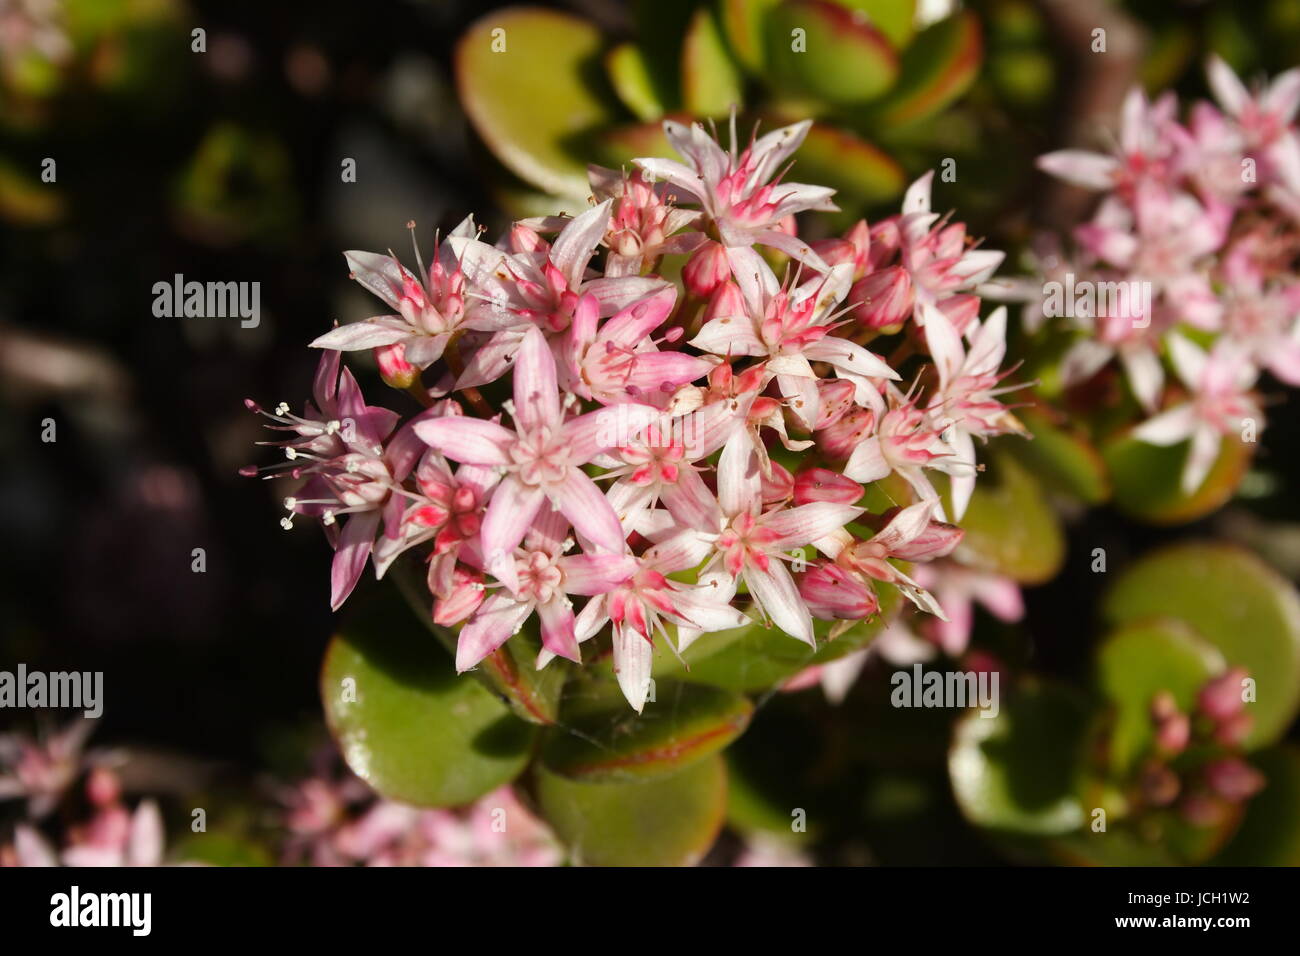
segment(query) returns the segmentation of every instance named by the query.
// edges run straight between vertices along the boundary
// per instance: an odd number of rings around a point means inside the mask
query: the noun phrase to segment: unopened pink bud
[[[879,605],[875,592],[854,575],[837,565],[830,563],[824,563],[798,576],[798,584],[800,593],[813,616],[822,620],[859,620],[877,612]]]
[[[1181,803],[1179,809],[1181,815],[1186,822],[1197,827],[1208,827],[1220,824],[1226,817],[1228,808],[1222,801],[1210,795],[1202,793],[1191,793]]]
[[[1264,787],[1266,780],[1260,772],[1240,759],[1234,758],[1225,758],[1208,764],[1205,768],[1206,781],[1211,790],[1223,798],[1234,803],[1243,801],[1251,797]]]
[[[1186,747],[1190,738],[1190,720],[1186,714],[1176,713],[1160,721],[1156,733],[1156,742],[1158,747],[1163,753],[1171,756],[1181,753]]]
[[[683,269],[682,274],[683,281],[689,292],[699,297],[709,296],[731,276],[730,262],[725,249],[719,242],[705,242],[689,259]]]
[[[849,293],[848,301],[855,304],[850,313],[857,322],[871,329],[882,329],[898,325],[910,315],[913,307],[913,291],[909,273],[901,267],[894,266],[869,274],[855,284]]]
[[[891,552],[892,556],[908,561],[921,562],[932,561],[950,555],[964,538],[965,530],[953,524],[931,520],[924,531],[913,539],[895,546]]]
[[[1243,668],[1234,668],[1209,681],[1201,690],[1198,696],[1198,706],[1201,712],[1215,721],[1227,720],[1242,711],[1244,704],[1242,697],[1242,682],[1248,674]]]
[[[718,318],[726,318],[739,319],[745,315],[745,305],[743,296],[737,284],[733,281],[727,281],[717,286],[711,296],[704,315],[705,321],[711,321]]]
[[[405,343],[398,342],[390,345],[375,347],[374,353],[382,379],[390,386],[399,389],[406,389],[414,383],[418,376],[418,369],[405,360]]]
[[[819,501],[843,504],[855,504],[862,496],[864,489],[856,482],[837,472],[822,468],[811,468],[800,472],[794,482],[793,494],[795,505],[801,505]]]

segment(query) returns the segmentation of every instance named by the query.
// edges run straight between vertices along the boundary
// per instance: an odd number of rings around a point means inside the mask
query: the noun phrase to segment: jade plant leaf
[[[1223,442],[1219,456],[1201,486],[1190,494],[1183,492],[1179,483],[1190,443],[1165,447],[1148,444],[1122,435],[1103,445],[1102,454],[1113,478],[1115,503],[1122,511],[1141,520],[1157,524],[1180,524],[1192,521],[1218,509],[1232,496],[1247,471],[1252,455],[1253,445],[1230,439]]]
[[[508,169],[546,192],[583,199],[589,194],[583,146],[586,137],[615,118],[611,102],[599,93],[603,86],[599,60],[602,43],[599,29],[584,20],[558,12],[533,8],[515,8],[491,13],[473,24],[456,43],[455,70],[460,101],[480,137]],[[537,77],[545,77],[545,86],[538,89]]]
[[[720,19],[729,46],[737,61],[750,73],[759,74],[763,71],[766,59],[765,33],[766,19],[772,9],[779,4],[781,0],[720,0],[719,7]]]
[[[832,0],[837,4],[866,17],[872,25],[882,33],[897,50],[905,49],[915,34],[916,9],[916,0]]]
[[[529,621],[521,631],[467,673],[508,704],[516,716],[530,723],[551,724],[557,719],[562,691],[573,667],[565,660],[555,660],[539,671],[535,665],[541,645],[540,638],[535,632],[535,622]],[[393,564],[388,572],[412,612],[434,638],[454,657],[458,638],[456,631],[432,623],[428,592],[424,582],[424,570],[421,564],[409,557],[403,557]]]
[[[560,839],[569,847],[575,863],[602,866],[680,866],[696,864],[711,847],[725,819],[727,779],[722,757],[716,754],[671,773],[630,781],[608,782],[577,781],[537,766],[535,782],[536,798],[542,814]]]
[[[611,83],[623,104],[642,121],[654,121],[663,115],[665,108],[654,86],[653,78],[643,52],[634,43],[622,43],[610,50],[605,59],[605,65]]]
[[[319,683],[328,725],[349,768],[384,797],[419,806],[444,807],[465,804],[513,779],[524,769],[536,731],[477,681],[455,674],[450,657],[403,609],[388,601],[364,606],[344,624],[327,649]]]
[[[1058,517],[1048,502],[1038,481],[1025,467],[1005,452],[996,452],[990,458],[990,471],[981,477],[960,524],[967,532],[959,548],[963,561],[984,570],[1008,576],[1023,584],[1039,584],[1055,576],[1064,561],[1065,543]]]
[[[1153,618],[1179,618],[1220,651],[1229,666],[1243,666],[1256,683],[1256,701],[1247,704],[1255,723],[1245,742],[1250,749],[1266,746],[1280,739],[1300,708],[1300,597],[1287,581],[1251,554],[1231,546],[1205,543],[1178,544],[1150,555],[1125,571],[1104,599],[1103,614],[1112,627]]]
[[[949,758],[949,773],[957,803],[968,820],[981,827],[1016,834],[1044,836],[1072,832],[1085,822],[1085,811],[1079,796],[1081,789],[1080,768],[1088,718],[1086,707],[1063,688],[1043,683],[1017,688],[1014,697],[1004,692],[1000,712],[994,717],[983,717],[980,711],[972,711],[957,722]]]
[[[916,123],[936,114],[962,95],[971,85],[978,73],[983,55],[983,43],[978,19],[967,10],[928,27],[917,35],[902,56],[897,81],[892,90],[871,111],[871,123],[895,126]]]
[[[898,56],[886,37],[863,15],[827,0],[791,0],[770,12],[767,18],[767,50],[769,69],[779,85],[836,105],[852,105],[870,101],[891,88],[899,69]]]
[[[1103,696],[1116,707],[1111,739],[1111,764],[1119,773],[1129,770],[1137,759],[1149,750],[1154,740],[1154,730],[1150,714],[1153,698],[1161,691],[1170,691],[1180,711],[1190,713],[1195,703],[1197,693],[1206,681],[1227,669],[1220,651],[1199,636],[1186,624],[1175,619],[1154,619],[1127,625],[1109,635],[1097,651],[1097,680]]]
[[[722,117],[728,115],[731,109],[743,105],[742,81],[739,71],[728,50],[719,24],[713,12],[707,7],[700,7],[693,16],[686,34],[681,59],[681,87],[684,106],[692,114],[702,117]]]
[[[841,206],[847,198],[863,203],[876,203],[892,199],[901,193],[905,183],[903,170],[893,158],[848,130],[815,122],[796,155],[796,169],[802,181],[822,183],[839,190]]]
[[[714,687],[656,679],[653,699],[648,701],[640,715],[631,710],[616,687],[606,681],[575,684],[561,716],[562,725],[547,731],[540,757],[549,770],[570,778],[589,781],[631,780],[668,773],[722,750],[745,730],[754,709],[750,701],[739,694]]]
[[[1007,443],[1006,448],[1037,477],[1048,490],[1094,505],[1105,502],[1111,495],[1111,481],[1102,456],[1085,437],[1065,425],[1053,422],[1045,412],[1027,409],[1017,411],[1017,417],[1033,435],[1033,440]]]
[[[896,614],[903,600],[896,588],[882,584],[877,587],[881,611],[874,619],[860,622],[833,640],[825,640],[830,627],[828,622],[814,622],[818,641],[816,650],[776,628],[757,623],[701,636],[682,653],[680,662],[668,649],[656,646],[655,673],[669,675],[688,681],[748,692],[768,689],[812,665],[830,662],[868,645]]]

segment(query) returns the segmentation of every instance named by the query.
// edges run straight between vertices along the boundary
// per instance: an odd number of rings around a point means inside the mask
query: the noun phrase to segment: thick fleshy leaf
[[[779,4],[781,0],[722,0],[719,4],[721,22],[731,51],[744,68],[751,73],[762,74],[766,59],[766,46],[765,37],[766,19],[771,10]]]
[[[1094,505],[1104,503],[1111,494],[1110,478],[1101,455],[1088,440],[1062,423],[1056,424],[1044,413],[1033,410],[1017,410],[1016,417],[1032,432],[1033,440],[1008,442],[1005,447],[1039,478],[1048,490]]]
[[[1300,703],[1300,597],[1288,582],[1253,555],[1231,546],[1206,543],[1179,544],[1152,554],[1124,571],[1105,599],[1103,609],[1106,618],[1114,627],[1155,617],[1178,618],[1221,651],[1229,667],[1243,666],[1256,683],[1256,701],[1246,704],[1255,721],[1246,741],[1248,748],[1264,747],[1278,740],[1295,717]]]
[[[685,108],[698,117],[726,117],[733,107],[743,106],[742,78],[736,65],[727,49],[718,20],[711,10],[706,6],[697,9],[687,30],[681,57],[681,90]]]
[[[886,37],[897,50],[905,49],[915,34],[916,8],[916,0],[832,0],[838,5],[866,16],[870,23]]]
[[[500,161],[521,178],[550,193],[584,199],[590,192],[586,172],[587,159],[574,142],[613,120],[615,113],[590,80],[591,64],[599,58],[602,41],[599,30],[588,22],[566,14],[535,8],[516,8],[490,13],[468,28],[456,46],[456,75],[460,101],[474,127]],[[544,86],[539,89],[537,77],[545,77]]]
[[[616,782],[578,781],[549,771],[537,765],[535,787],[539,809],[558,837],[568,846],[575,863],[600,866],[680,866],[696,864],[711,847],[725,819],[727,782],[725,764],[716,754],[670,774]]]
[[[664,133],[661,122],[656,122],[622,125],[602,131],[595,138],[596,159],[599,163],[616,169],[625,166],[631,169],[631,161],[636,158],[645,157],[677,158],[677,154]],[[689,116],[673,117],[689,123]]]
[[[1187,714],[1193,710],[1197,694],[1206,681],[1222,672],[1226,667],[1222,654],[1184,623],[1174,619],[1154,619],[1125,626],[1108,636],[1097,651],[1097,680],[1102,693],[1115,709],[1109,746],[1111,766],[1121,773],[1127,772],[1137,760],[1148,752],[1154,743],[1154,726],[1151,715],[1152,702],[1158,693],[1165,691],[1171,693],[1180,711]]]
[[[605,683],[584,685],[566,701],[558,726],[546,733],[541,759],[549,770],[571,778],[592,781],[624,781],[675,772],[682,767],[722,750],[745,730],[754,708],[750,701],[739,694],[717,688],[668,680],[657,680],[640,716],[629,708],[621,692]]]
[[[553,724],[558,716],[562,691],[571,671],[568,662],[556,660],[540,671],[534,666],[541,646],[537,632],[537,618],[531,618],[523,629],[461,677],[477,679],[496,696],[506,701],[517,717],[534,724]],[[432,623],[430,600],[424,578],[424,567],[409,556],[394,563],[389,575],[397,584],[412,613],[451,655],[457,654],[458,632]]]
[[[986,570],[1008,576],[1023,584],[1039,584],[1055,576],[1064,561],[1065,545],[1059,519],[1047,501],[1040,485],[1030,472],[1006,453],[990,455],[993,466],[988,473],[981,476],[960,524],[967,533],[958,549],[964,561]]]
[[[1079,796],[1081,788],[1080,770],[1087,727],[1087,708],[1067,691],[1051,684],[1017,688],[1013,698],[1005,688],[1000,713],[991,719],[974,710],[957,722],[949,758],[949,772],[955,798],[964,815],[975,825],[1007,833],[1043,836],[1070,832],[1085,823],[1085,810]]]
[[[832,640],[826,639],[832,624],[815,620],[816,650],[775,628],[758,623],[735,629],[703,634],[681,654],[686,667],[667,649],[656,645],[654,668],[657,678],[669,675],[679,679],[742,691],[758,691],[770,688],[814,664],[828,663],[868,645],[896,615],[903,599],[892,585],[877,584],[881,610],[874,619],[860,622]]]
[[[513,779],[525,767],[535,731],[475,680],[456,677],[450,659],[401,608],[390,602],[366,606],[346,623],[327,648],[320,684],[327,721],[349,768],[383,796],[417,806],[445,807],[465,804]]]
[[[895,199],[902,192],[905,182],[903,171],[894,159],[848,130],[817,122],[809,131],[796,156],[796,171],[802,181],[819,183],[836,188],[841,206],[847,196],[866,204]]]
[[[605,56],[605,67],[610,80],[619,98],[627,108],[641,120],[654,121],[663,115],[665,108],[655,88],[652,76],[642,51],[634,43],[626,42],[615,47]]]
[[[914,123],[938,113],[965,92],[978,74],[983,54],[983,46],[979,21],[973,13],[965,11],[930,26],[917,35],[902,57],[897,82],[892,90],[872,111],[873,122],[894,126]]]
[[[1124,513],[1154,524],[1181,524],[1195,520],[1218,509],[1232,496],[1247,471],[1255,445],[1230,439],[1221,443],[1218,457],[1201,486],[1189,495],[1183,491],[1180,482],[1190,443],[1162,447],[1138,441],[1130,437],[1119,437],[1103,445],[1101,452],[1112,477],[1115,503]]]
[[[871,24],[867,17],[827,0],[792,0],[775,8],[766,18],[768,67],[777,82],[798,92],[840,105],[859,104],[873,100],[890,88],[899,72],[899,57],[881,31]]]

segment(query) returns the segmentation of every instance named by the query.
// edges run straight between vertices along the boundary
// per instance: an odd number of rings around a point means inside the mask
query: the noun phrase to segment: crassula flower
[[[489,245],[467,219],[439,243],[433,263],[410,272],[391,257],[349,253],[353,274],[395,312],[326,333],[312,344],[325,349],[312,402],[297,416],[283,404],[268,416],[289,461],[275,471],[303,482],[285,502],[292,513],[320,518],[337,549],[332,603],[341,604],[369,561],[380,576],[397,562],[424,560],[433,623],[457,631],[456,669],[476,669],[521,630],[541,638],[537,666],[611,656],[619,688],[638,712],[648,701],[657,649],[688,657],[701,634],[750,627],[772,627],[809,647],[881,612],[880,588],[901,589],[918,613],[947,617],[913,568],[950,553],[961,537],[958,521],[978,472],[974,442],[1021,429],[1003,402],[1004,312],[981,321],[978,289],[1002,257],[967,240],[964,224],[930,210],[930,176],[913,184],[900,215],[812,244],[800,237],[799,213],[833,209],[831,189],[786,180],[808,124],[785,127],[725,150],[701,129],[668,122],[664,129],[685,160],[640,159],[629,174],[592,168],[593,207],[579,214],[520,221]],[[427,406],[409,418],[367,404],[336,350],[372,349],[384,381]],[[871,485],[900,476],[909,498],[877,512],[867,509]],[[926,474],[934,469],[953,477],[952,515]]]
[[[1239,432],[1239,440],[1256,441],[1263,422],[1252,389],[1263,370],[1289,385],[1300,382],[1300,300],[1295,250],[1300,232],[1300,134],[1294,122],[1300,103],[1300,72],[1291,70],[1252,93],[1217,56],[1207,62],[1207,78],[1218,103],[1194,103],[1183,123],[1173,93],[1151,103],[1137,90],[1124,101],[1117,150],[1112,156],[1071,149],[1039,157],[1042,170],[1103,194],[1093,216],[1074,230],[1075,249],[1053,263],[1050,284],[1098,290],[1093,298],[1044,310],[1067,321],[1079,334],[1064,357],[1060,373],[1065,386],[1081,385],[1116,362],[1147,420],[1132,432],[1137,439],[1156,445],[1188,445],[1181,490],[1190,495],[1204,484],[1225,437]]]

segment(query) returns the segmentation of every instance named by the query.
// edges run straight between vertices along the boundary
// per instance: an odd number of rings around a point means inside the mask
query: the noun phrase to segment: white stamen
[[[280,402],[275,409],[275,413],[282,416],[288,414],[290,410],[290,406],[285,402]]]
[[[297,502],[295,497],[290,496],[284,499],[284,506],[287,510],[291,511],[295,510]]]
[[[322,513],[322,523],[327,526],[332,526],[335,522],[335,512],[328,510]]]
[[[292,521],[290,517],[284,517],[280,520],[280,524],[283,529],[287,531],[292,529]]]

